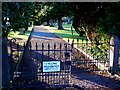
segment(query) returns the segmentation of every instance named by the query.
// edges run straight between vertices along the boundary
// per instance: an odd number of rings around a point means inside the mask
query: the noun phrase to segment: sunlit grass
[[[74,39],[74,45],[76,46],[84,52],[85,52],[89,55],[92,56],[96,56],[97,58],[97,60],[98,58],[100,62],[102,56],[103,57],[104,57],[105,60],[104,61],[106,60],[106,54],[105,56],[106,51],[105,53],[101,53],[95,46],[95,44],[93,44],[90,40],[86,41],[86,37],[80,37],[78,33],[73,29],[73,35],[71,29],[71,25],[70,24],[68,25],[63,25],[64,29],[65,30],[57,30],[57,26],[54,27],[44,26],[48,29],[50,29],[48,30],[61,38],[66,41],[68,41],[68,38],[71,44],[73,39]],[[79,40],[80,41],[77,40],[78,38]]]
[[[68,38],[71,44],[74,39],[74,43],[81,43],[82,43],[82,38],[84,37],[80,37],[78,33],[74,30],[74,29],[73,27],[71,31],[71,24],[65,24],[63,25],[64,29],[65,30],[58,30],[56,25],[55,27],[43,26],[48,29],[49,29],[49,31],[53,33],[59,37],[66,41],[68,41]],[[83,40],[83,43],[86,42],[86,40]],[[77,42],[77,39],[79,39],[79,41]],[[72,33],[73,31],[73,35]]]
[[[16,32],[11,31],[8,37],[8,39],[13,39],[11,38],[20,39],[24,41],[27,41],[30,34],[32,30],[32,27],[30,27],[29,27],[27,32],[26,30],[26,33],[22,35],[18,35],[20,34],[20,31],[16,31]]]

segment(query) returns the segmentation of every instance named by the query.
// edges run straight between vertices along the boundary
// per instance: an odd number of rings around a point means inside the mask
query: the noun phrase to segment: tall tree
[[[86,33],[87,37],[89,37],[90,40],[94,39],[95,41],[99,41],[100,38],[98,38],[103,36],[101,35],[105,36],[102,34],[107,34],[111,35],[115,34],[119,34],[119,29],[120,31],[119,27],[120,21],[119,14],[120,16],[119,8],[120,10],[120,2],[112,3],[108,2],[110,3],[101,2],[97,3],[99,2],[83,3],[73,3],[72,1],[70,9],[73,13],[74,18],[73,19],[73,27],[75,28],[76,32],[81,33],[81,31],[84,31]]]
[[[28,27],[28,22],[32,20],[32,16],[34,12],[34,10],[35,4],[31,2],[27,3],[21,2],[3,2],[2,9],[2,24],[5,28],[6,26],[6,30],[4,27],[3,30],[3,37],[6,37],[6,39],[9,32],[10,32],[10,28],[14,31],[20,30],[18,29],[20,28],[25,28],[27,31]],[[9,24],[9,25],[7,24],[8,22]]]
[[[62,17],[70,15],[70,12],[68,10],[68,3],[64,2],[53,2],[52,3],[48,3],[44,4],[49,7],[48,8],[50,9],[46,10],[47,14],[47,17],[50,17],[47,19],[52,20],[53,19],[58,20],[58,29],[64,29],[62,25]]]
[[[2,80],[2,86],[5,87],[9,85],[9,65],[8,60],[9,62],[8,57],[7,42],[7,38],[9,33],[11,30],[15,31],[22,27],[27,29],[28,25],[28,23],[31,19],[32,18],[31,16],[34,9],[33,10],[34,3],[24,3],[20,2],[22,3],[18,2],[3,2],[2,5],[2,55],[5,55],[3,56],[2,57],[2,77],[3,75]]]
[[[93,2],[91,3],[72,3],[71,6],[71,10],[72,10],[74,15],[72,16],[74,16],[73,21],[73,27],[75,28],[76,32],[78,32],[81,36],[81,32],[85,32],[86,34],[89,38],[90,39],[92,39],[94,37],[94,33],[98,32],[96,31],[97,27],[97,22],[98,24],[99,17],[101,13],[101,3],[97,3]]]
[[[120,14],[120,2],[115,2],[113,3],[107,3],[107,5],[104,9],[104,17],[100,17],[98,25],[100,27],[98,28],[99,32],[100,32],[111,35],[115,35],[119,36],[120,39],[120,16],[119,18]]]

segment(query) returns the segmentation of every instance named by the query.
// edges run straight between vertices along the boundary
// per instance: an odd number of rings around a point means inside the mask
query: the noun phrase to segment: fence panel
[[[73,39],[72,44],[70,44],[69,39],[67,43],[42,43],[38,44],[38,42],[33,42],[25,43],[24,43],[22,47],[19,42],[18,42],[14,39],[12,39],[10,43],[11,53],[11,80],[13,81],[12,84],[13,88],[35,88],[51,86],[65,86],[70,85],[72,84],[71,75],[74,75],[74,73],[78,73],[85,72],[105,70],[106,72],[108,69],[108,65],[109,55],[108,57],[109,51],[109,42],[106,38],[98,42],[92,41],[89,40],[85,38],[80,38],[82,39],[77,39],[77,43],[75,43]]]
[[[13,88],[31,88],[53,86],[59,86],[70,85],[71,67],[71,54],[72,48],[70,44],[66,43],[42,43],[38,45],[36,41],[36,43],[30,42],[27,47],[26,45],[25,47],[25,43],[21,49],[19,43],[18,44],[16,40],[11,40],[10,44],[11,50],[11,56],[12,64],[11,64],[13,68],[12,69],[11,73]],[[20,52],[22,52],[24,53],[21,59],[20,56]],[[13,49],[13,42],[16,46],[16,49]],[[17,55],[17,58],[14,57]],[[16,63],[14,62],[17,61]]]
[[[77,43],[74,43],[74,46],[75,48],[73,52],[72,64],[73,68],[71,69],[77,68],[82,71],[97,71],[104,70],[108,70],[109,53],[109,42],[110,41],[106,40],[106,38],[98,42],[88,40],[87,38],[80,38],[82,39],[77,39]],[[73,71],[74,73],[74,70]]]

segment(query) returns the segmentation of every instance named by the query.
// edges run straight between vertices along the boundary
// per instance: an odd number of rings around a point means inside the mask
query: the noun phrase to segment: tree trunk
[[[49,26],[49,19],[47,16],[47,26]],[[48,16],[48,12],[47,15]]]
[[[47,26],[49,26],[49,19],[47,19]]]
[[[53,23],[53,19],[50,19],[50,27],[54,27]]]
[[[58,30],[64,30],[63,26],[62,25],[62,18],[58,18]]]

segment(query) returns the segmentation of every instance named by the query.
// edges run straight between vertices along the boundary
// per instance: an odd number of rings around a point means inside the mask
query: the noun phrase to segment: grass
[[[79,42],[82,42],[82,37],[79,37],[79,35],[73,28],[73,34],[72,36],[71,24],[63,24],[64,30],[57,30],[57,26],[54,27],[44,26],[45,28],[49,29],[49,31],[62,38],[63,38],[63,40],[67,41],[69,38],[69,40],[71,44],[73,39],[74,39],[74,43],[77,43],[77,39],[79,38]],[[85,41],[84,40],[84,42],[85,42]]]
[[[93,55],[98,56],[98,58],[102,56],[103,57],[105,58],[106,57],[105,54],[103,54],[98,50],[97,49],[88,39],[88,42],[87,43],[91,43],[89,45],[91,46],[86,46],[86,41],[84,38],[86,37],[79,37],[79,35],[73,28],[73,36],[72,33],[71,28],[71,24],[63,24],[64,30],[57,30],[57,26],[53,27],[45,26],[45,28],[49,29],[49,31],[62,38],[63,38],[63,40],[67,41],[69,38],[71,44],[73,39],[74,39],[74,43],[78,43],[77,46],[79,48],[90,55],[91,56],[95,56]],[[76,40],[79,39],[79,41]],[[83,42],[82,40],[83,38]],[[105,51],[104,53],[106,53]]]
[[[23,35],[19,35],[20,31],[16,31],[16,32],[11,31],[9,35],[8,36],[9,41],[11,39],[14,38],[17,40],[16,44],[18,41],[20,48],[23,48],[24,44],[25,43],[26,43],[29,37],[29,36],[31,33],[33,26],[32,26],[28,28],[28,31],[25,31],[27,32]],[[10,48],[9,50],[10,45],[9,47],[9,42],[8,43],[8,54],[10,54]],[[13,45],[13,47],[15,46],[17,45]],[[21,53],[22,55],[22,52],[18,52]]]
[[[32,27],[34,26],[30,27],[29,26],[28,31],[25,31],[27,32],[23,35],[19,35],[20,31],[16,31],[16,32],[11,31],[8,37],[8,39],[13,39],[11,38],[20,39],[24,41],[27,41],[30,34],[32,30]]]

